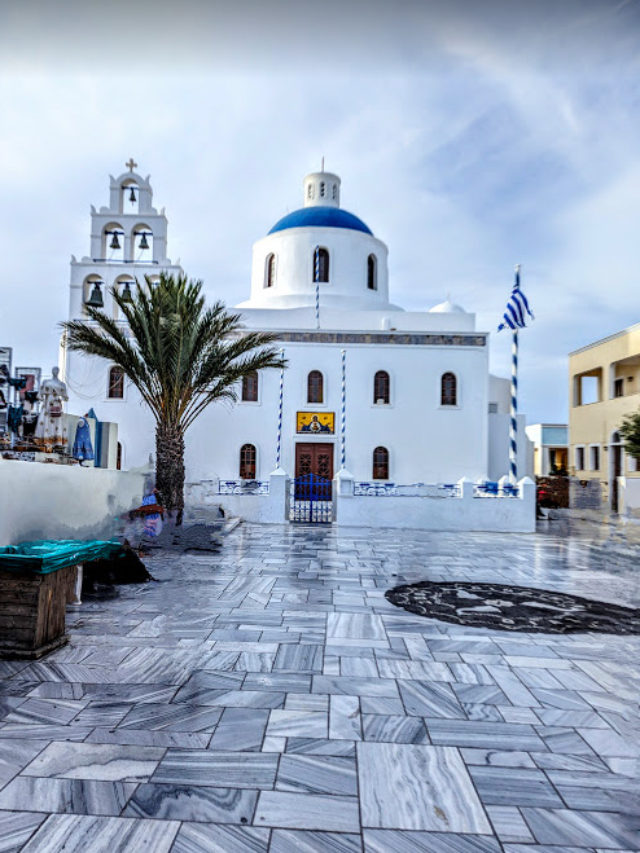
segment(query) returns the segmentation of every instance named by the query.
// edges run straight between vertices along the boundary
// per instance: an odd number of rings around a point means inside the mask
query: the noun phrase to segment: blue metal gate
[[[332,480],[311,473],[295,478],[292,482],[292,490],[290,506],[290,521],[312,523],[331,523],[333,519]]]

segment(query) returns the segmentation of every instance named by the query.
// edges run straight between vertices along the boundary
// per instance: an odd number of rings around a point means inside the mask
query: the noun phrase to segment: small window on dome
[[[325,197],[325,182],[321,182],[320,185],[320,195],[321,197]]]
[[[368,289],[375,290],[377,289],[377,260],[375,254],[369,254],[367,261],[367,285]]]
[[[312,184],[309,184],[307,188],[307,197],[311,200],[314,196],[314,189]]]
[[[269,288],[273,286],[275,282],[275,255],[271,252],[267,257],[265,263],[265,268],[264,287]]]
[[[337,185],[335,184],[333,184],[332,189],[332,196],[334,200],[337,198]]]
[[[329,253],[326,248],[316,247],[314,254],[314,265],[313,282],[329,282]]]

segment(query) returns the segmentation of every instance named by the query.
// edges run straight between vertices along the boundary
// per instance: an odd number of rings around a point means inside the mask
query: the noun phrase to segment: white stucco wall
[[[390,455],[389,479],[398,483],[454,481],[465,475],[475,479],[487,477],[487,347],[471,347],[376,345],[288,343],[283,344],[290,367],[285,370],[281,467],[291,475],[295,472],[295,442],[318,442],[334,444],[334,472],[340,467],[341,349],[346,348],[347,375],[346,432],[346,467],[361,481],[372,477],[372,456],[375,446],[386,446]],[[239,450],[245,442],[255,445],[257,452],[256,478],[263,481],[275,467],[279,388],[279,370],[265,371],[259,377],[259,402],[237,404],[234,408],[223,404],[212,404],[188,431],[186,443],[187,480],[239,477]],[[331,412],[335,413],[336,435],[295,435],[296,411]],[[440,406],[440,378],[445,371],[453,371],[458,378],[458,406]],[[385,370],[390,374],[391,400],[389,405],[373,404],[373,381],[376,370]],[[324,374],[324,404],[307,404],[307,374],[315,368]]]
[[[141,504],[147,471],[120,472],[111,470],[29,462],[0,460],[0,546],[44,538],[67,539],[103,538],[114,535],[118,529],[117,516]]]
[[[496,498],[478,497],[453,498],[403,497],[337,497],[336,520],[340,526],[381,527],[451,531],[484,531],[514,533],[535,532],[535,487],[532,482],[523,497]]]

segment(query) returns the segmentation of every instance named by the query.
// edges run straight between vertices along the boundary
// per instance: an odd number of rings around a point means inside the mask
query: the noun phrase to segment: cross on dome
[[[132,159],[134,158],[130,158],[128,162],[125,163],[125,165],[130,170],[128,171],[133,172],[134,168],[137,168],[138,164]]]

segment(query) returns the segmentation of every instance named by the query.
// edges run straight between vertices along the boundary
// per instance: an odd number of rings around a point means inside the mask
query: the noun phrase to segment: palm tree
[[[157,283],[145,275],[145,285],[137,286],[133,298],[125,297],[114,287],[110,291],[127,324],[120,324],[101,310],[86,305],[87,320],[73,320],[61,324],[66,333],[66,346],[70,349],[101,357],[120,367],[135,386],[154,415],[156,426],[156,485],[169,512],[176,512],[176,524],[181,524],[184,505],[184,441],[186,430],[210,403],[223,399],[235,401],[237,382],[248,373],[268,368],[281,367],[283,363],[278,351],[271,345],[275,337],[267,333],[243,331],[238,314],[228,313],[221,301],[206,309],[200,281],[188,281],[185,275],[174,276],[162,273]]]

